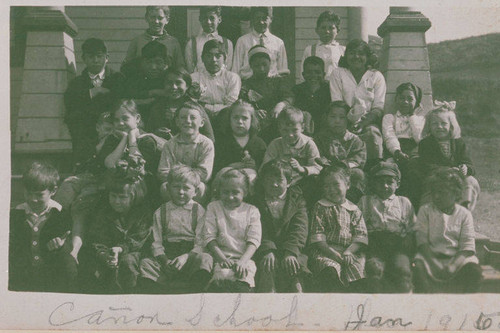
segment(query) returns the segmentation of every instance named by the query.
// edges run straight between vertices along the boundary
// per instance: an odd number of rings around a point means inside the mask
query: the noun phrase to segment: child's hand
[[[402,150],[396,150],[394,154],[394,159],[395,157],[396,161],[409,160],[409,156],[401,151]]]
[[[450,263],[450,264],[444,267],[444,270],[448,276],[449,276],[453,275],[456,271],[457,267],[454,263]]]
[[[343,254],[342,258],[345,265],[352,265],[354,261],[354,256],[351,252],[347,251],[346,250]]]
[[[237,278],[245,278],[248,274],[248,261],[246,261],[238,260],[234,265],[234,270],[236,274]]]
[[[262,266],[263,266],[265,271],[269,273],[273,272],[275,267],[275,257],[274,253],[270,252],[264,256],[262,260]]]
[[[228,268],[232,269],[235,263],[234,260],[230,259],[231,258],[227,258],[222,262],[220,264],[222,268]]]
[[[189,257],[189,255],[190,254],[186,253],[175,258],[170,262],[169,266],[170,266],[176,269],[175,270],[179,271],[183,268],[187,261]]]
[[[114,132],[115,135],[121,139],[126,138],[127,138],[129,133],[125,131],[120,131],[122,130],[115,129]]]
[[[292,255],[288,255],[290,256],[285,257],[283,261],[283,262],[285,269],[290,276],[294,276],[297,275],[300,268],[300,265],[296,257]]]
[[[263,120],[263,119],[267,118],[267,111],[262,109],[258,109],[256,113],[257,117],[259,120]]]
[[[251,168],[255,168],[256,164],[255,160],[251,157],[248,151],[246,151],[244,152],[244,156],[242,159],[243,164],[247,167]]]
[[[71,232],[69,229],[63,236],[54,238],[50,240],[47,244],[48,249],[49,251],[53,251],[59,249],[64,245],[67,238],[70,234]]]
[[[171,268],[170,263],[171,265],[172,260],[168,259],[168,257],[167,256],[163,256],[157,259],[160,263],[161,269],[165,272],[170,270]]]
[[[462,164],[458,166],[459,171],[465,176],[467,176],[467,172],[468,170],[467,165],[463,164]]]
[[[290,160],[290,164],[292,168],[293,169],[300,173],[300,174],[304,174],[306,171],[306,169],[302,166],[300,164],[296,159],[292,158]]]
[[[134,128],[129,131],[128,134],[129,143],[137,143],[137,139],[139,138],[140,134],[140,130],[138,128]]]
[[[119,256],[122,251],[123,253],[123,249],[120,247],[113,247],[109,250],[111,251],[111,255],[109,257],[108,262],[108,266],[114,268],[118,266]]]

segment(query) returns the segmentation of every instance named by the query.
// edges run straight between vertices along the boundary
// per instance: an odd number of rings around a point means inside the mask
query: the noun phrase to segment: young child
[[[242,202],[248,193],[249,185],[246,175],[235,169],[230,169],[221,176],[218,192],[219,200],[213,201],[208,205],[205,217],[204,234],[204,243],[209,250],[215,261],[214,274],[211,285],[211,289],[226,292],[248,292],[255,287],[255,280],[256,266],[252,258],[255,252],[260,245],[262,232],[259,211],[255,206]]]
[[[300,180],[307,176],[319,174],[321,168],[316,161],[320,156],[318,149],[312,138],[302,134],[303,128],[303,113],[299,110],[290,106],[288,106],[280,112],[277,119],[280,137],[272,141],[269,145],[264,156],[263,164],[275,159],[281,159],[289,163],[292,169],[292,177],[291,184],[295,184]]]
[[[323,198],[316,203],[311,214],[311,227],[309,235],[309,240],[311,251],[309,266],[320,286],[322,292],[335,292],[344,291],[351,283],[351,287],[364,277],[365,256],[363,251],[368,243],[366,226],[361,212],[358,207],[346,199],[346,193],[349,186],[349,175],[345,169],[333,166],[324,168],[319,176],[323,191]]]
[[[176,117],[176,122],[180,132],[165,144],[163,149],[158,167],[158,178],[163,183],[162,188],[162,193],[164,197],[168,197],[167,185],[168,175],[173,166],[181,164],[191,167],[200,178],[201,182],[197,194],[198,199],[204,196],[205,189],[205,185],[210,179],[212,174],[214,159],[214,144],[210,139],[200,133],[200,129],[204,123],[202,116],[202,109],[200,105],[188,102],[178,109]]]
[[[238,99],[241,87],[241,80],[238,75],[224,68],[224,63],[226,56],[226,52],[223,43],[213,39],[206,42],[203,47],[202,55],[202,59],[204,66],[201,70],[192,74],[193,82],[199,83],[202,94],[198,102],[203,105],[212,119],[223,109],[228,107]]]
[[[365,178],[363,168],[366,161],[366,150],[365,143],[356,135],[347,130],[347,123],[348,125],[347,115],[350,109],[348,105],[342,101],[334,101],[328,106],[325,114],[322,118],[323,126],[314,139],[322,158],[326,158],[331,165],[338,164],[343,164],[350,169],[350,186],[347,196],[351,201],[357,203],[363,194],[365,189],[364,182]]]
[[[252,76],[252,69],[249,62],[250,57],[248,53],[252,46],[259,45],[268,49],[270,56],[270,67],[269,76],[284,75],[288,75],[290,72],[288,68],[287,57],[284,42],[269,31],[269,27],[272,21],[272,7],[252,7],[250,15],[251,17],[252,31],[238,39],[233,60],[232,71],[240,75],[243,81]]]
[[[308,237],[308,218],[306,205],[301,188],[295,186],[289,187],[291,176],[291,171],[288,165],[276,159],[264,165],[259,175],[255,204],[261,213],[262,231],[262,242],[255,256],[258,264],[257,279],[257,291],[262,292],[302,292],[302,285],[304,280],[310,273],[307,267],[307,257],[303,252]]]
[[[87,248],[88,257],[83,260],[87,275],[93,274],[98,279],[105,292],[120,292],[129,293],[135,291],[141,258],[145,256],[146,246],[151,233],[152,219],[151,209],[145,200],[147,188],[143,179],[144,173],[144,160],[136,156],[130,156],[125,160],[121,160],[114,169],[109,171],[109,176],[106,180],[107,200],[102,200],[93,214],[92,222],[88,231],[88,237],[84,242],[91,248]]]
[[[420,207],[417,218],[417,230],[416,235],[418,250],[415,260],[415,291],[425,293],[450,291],[460,293],[469,293],[478,292],[482,278],[482,272],[475,255],[475,235],[472,215],[467,209],[457,204],[461,198],[462,190],[464,183],[463,174],[458,170],[445,167],[435,171],[431,177],[431,190],[432,202]]]
[[[190,292],[202,292],[210,280],[212,268],[212,256],[202,252],[202,241],[201,237],[202,225],[202,219],[204,215],[204,207],[192,200],[200,183],[199,175],[189,167],[180,165],[173,167],[168,176],[169,189],[171,201],[163,204],[153,215],[153,239],[152,250],[154,258],[146,258],[142,260],[141,265],[142,277],[156,282],[161,285],[167,284],[172,281],[188,280],[191,285]]]
[[[447,103],[445,102],[437,108],[427,114],[423,131],[423,135],[424,139],[419,143],[418,151],[422,176],[422,180],[430,175],[436,167],[443,166],[457,168],[466,178],[466,183],[460,203],[471,211],[474,210],[480,191],[480,187],[478,181],[474,177],[475,171],[471,160],[467,152],[464,140],[461,137],[461,131],[454,112],[455,102]],[[421,203],[429,202],[428,197],[425,193]]]
[[[128,48],[126,58],[125,56],[124,64],[140,56],[142,48],[148,43],[152,41],[157,41],[165,45],[169,56],[172,60],[172,66],[176,68],[184,68],[185,65],[180,45],[176,38],[168,34],[166,27],[170,19],[170,10],[168,6],[147,6],[146,9],[145,19],[149,26],[149,27],[146,31],[132,40]]]
[[[327,79],[330,79],[334,69],[337,68],[340,57],[344,55],[345,47],[339,44],[335,39],[340,29],[340,18],[334,13],[330,11],[324,11],[319,16],[316,23],[315,31],[320,40],[317,43],[307,46],[304,51],[302,61],[302,68],[304,68],[305,59],[310,56],[316,56],[321,58],[325,64],[325,74]]]
[[[157,98],[151,108],[150,114],[149,118],[145,119],[145,126],[148,131],[169,140],[174,135],[178,134],[179,130],[175,122],[175,116],[177,109],[187,102],[194,102],[200,98],[199,86],[193,84],[191,76],[184,69],[176,69],[170,68],[165,71],[163,78],[164,96]],[[200,107],[204,124],[199,132],[214,141],[214,134],[210,120],[204,108]]]
[[[185,49],[185,55],[186,69],[191,73],[198,71],[201,72],[204,67],[201,56],[203,47],[206,42],[213,39],[222,43],[225,51],[225,57],[224,62],[226,70],[231,70],[233,55],[233,43],[228,39],[218,34],[218,26],[222,21],[221,6],[201,6],[200,9],[199,20],[202,30],[197,36],[193,36],[187,43]]]
[[[396,191],[400,182],[401,176],[397,165],[389,162],[380,162],[370,170],[369,179],[371,184],[372,194],[363,196],[358,205],[362,213],[367,226],[369,243],[367,251],[369,259],[367,263],[367,270],[371,260],[376,258],[385,263],[385,269],[383,273],[383,279],[386,283],[387,291],[400,293],[412,291],[412,279],[410,259],[413,255],[415,213],[412,205],[406,197],[395,195]],[[368,286],[373,292],[376,285]],[[371,278],[367,271],[367,277]]]
[[[99,112],[105,109],[105,98],[98,98],[104,95],[112,95],[120,98],[124,96],[125,90],[125,77],[120,73],[115,72],[106,65],[109,57],[106,46],[102,40],[94,38],[90,38],[85,41],[82,46],[82,58],[86,66],[82,73],[70,82],[64,95],[65,113],[65,122],[68,126],[72,140],[73,162],[78,165],[88,160],[94,155],[97,142],[96,123],[99,116]]]
[[[68,247],[70,230],[70,217],[61,212],[62,206],[51,199],[57,188],[59,177],[58,171],[48,164],[34,161],[29,168],[23,175],[24,196],[26,201],[10,211],[9,243],[9,290],[22,291],[41,291],[74,292],[77,269],[77,262],[69,253]]]

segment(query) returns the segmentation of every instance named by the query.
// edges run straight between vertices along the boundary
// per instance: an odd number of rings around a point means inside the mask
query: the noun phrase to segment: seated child
[[[121,160],[115,169],[109,171],[109,176],[106,181],[107,200],[102,200],[92,214],[91,224],[88,230],[88,236],[85,240],[83,254],[82,263],[87,279],[87,283],[92,283],[91,277],[96,276],[104,292],[122,292],[129,293],[135,291],[139,270],[140,259],[146,255],[147,243],[151,234],[152,218],[152,212],[145,199],[147,188],[143,179],[144,173],[144,160],[130,157],[126,160]],[[95,282],[90,288],[96,288]]]
[[[457,204],[461,198],[464,183],[463,174],[458,170],[451,168],[442,168],[435,171],[431,177],[431,190],[432,202],[421,207],[418,213],[416,235],[418,250],[415,260],[415,291],[421,293],[444,292],[469,293],[478,292],[482,278],[482,272],[475,255],[475,235],[472,214],[467,209]]]
[[[184,68],[185,66],[181,48],[179,43],[176,38],[168,34],[166,27],[170,19],[170,10],[168,6],[147,6],[146,9],[145,19],[149,26],[149,28],[142,34],[133,39],[129,45],[125,59],[124,64],[140,56],[142,48],[148,43],[152,41],[157,41],[165,46],[169,57],[172,61],[171,65],[175,68]]]
[[[224,62],[226,70],[231,70],[233,57],[233,45],[232,41],[219,35],[218,30],[218,26],[222,21],[221,6],[200,6],[199,22],[203,30],[196,36],[191,37],[187,42],[185,50],[186,69],[191,73],[198,71],[201,72],[204,67],[201,56],[203,47],[206,42],[210,40],[217,40],[223,44],[225,52],[225,58]]]
[[[270,76],[283,75],[288,75],[290,72],[288,68],[287,57],[284,42],[269,31],[269,27],[272,21],[272,7],[251,7],[250,13],[253,30],[252,31],[240,37],[237,42],[232,67],[232,71],[238,74],[242,80],[246,80],[252,76],[252,69],[249,60],[250,56],[248,52],[254,46],[259,45],[269,50],[270,60],[269,72]]]
[[[106,46],[102,40],[94,38],[90,38],[85,41],[82,46],[82,58],[86,66],[82,73],[70,82],[64,95],[65,113],[64,119],[69,129],[72,141],[73,161],[77,165],[86,161],[94,155],[97,142],[96,123],[100,113],[105,108],[106,98],[98,98],[106,95],[110,95],[120,98],[124,96],[125,90],[125,77],[120,73],[115,72],[106,65],[108,61],[108,54]]]
[[[202,116],[202,107],[196,103],[188,102],[177,110],[176,122],[180,132],[176,135],[164,145],[160,161],[158,167],[158,179],[163,183],[161,191],[164,198],[168,198],[167,184],[169,171],[176,165],[182,164],[191,167],[200,178],[201,182],[197,192],[197,198],[202,198],[205,192],[206,184],[210,179],[212,174],[214,159],[214,146],[212,141],[208,138],[200,133],[200,129],[204,123]]]
[[[307,257],[303,252],[308,234],[308,218],[306,205],[301,188],[296,186],[288,187],[291,179],[290,167],[278,159],[264,165],[260,173],[255,198],[255,203],[261,214],[262,230],[262,242],[255,256],[258,264],[257,279],[257,292],[303,292],[302,282],[310,273],[307,267]]]
[[[9,290],[17,291],[74,292],[77,269],[77,262],[70,254],[68,248],[70,229],[70,216],[61,212],[62,206],[51,199],[56,190],[59,179],[59,175],[56,169],[47,164],[39,162],[33,162],[29,168],[23,175],[24,195],[26,202],[19,205],[10,212],[9,240]]]
[[[209,204],[205,215],[204,233],[204,242],[215,261],[214,272],[209,290],[225,292],[250,292],[255,286],[256,265],[252,258],[255,252],[260,245],[262,233],[259,210],[253,205],[243,202],[248,192],[249,184],[246,175],[235,169],[230,169],[223,174],[219,183],[218,194],[219,200],[214,201]]]
[[[472,161],[467,152],[464,140],[461,137],[461,131],[454,112],[455,104],[454,102],[449,103],[445,103],[427,114],[423,131],[423,138],[419,145],[418,150],[422,179],[426,178],[432,173],[434,169],[441,166],[452,167],[460,171],[466,178],[466,182],[460,203],[471,211],[474,210],[480,191],[479,183],[474,176],[475,172]],[[425,192],[422,200],[422,204],[430,201],[428,196]]]
[[[292,175],[291,184],[295,184],[300,180],[307,176],[319,174],[321,168],[316,161],[320,156],[318,149],[312,138],[302,134],[303,128],[303,112],[290,106],[280,112],[277,119],[279,131],[281,136],[270,143],[264,156],[263,164],[275,159],[280,159],[289,163],[292,169]]]
[[[213,39],[205,43],[203,47],[202,56],[204,67],[199,71],[192,74],[192,80],[200,85],[201,92],[201,96],[198,102],[203,105],[208,112],[211,118],[215,117],[221,110],[228,107],[238,99],[241,87],[241,80],[238,75],[224,68],[224,63],[226,56],[226,52],[223,43]]]
[[[358,207],[346,199],[346,193],[349,186],[349,176],[345,169],[333,166],[324,168],[320,175],[320,182],[323,192],[323,198],[316,203],[311,214],[311,227],[309,235],[309,241],[311,250],[309,258],[309,266],[320,286],[321,292],[340,292],[364,278],[365,255],[363,250],[368,243],[367,231],[362,214]]]
[[[342,101],[334,101],[325,109],[326,113],[323,116],[321,122],[323,125],[321,129],[317,134],[314,139],[322,158],[325,158],[331,165],[338,164],[343,164],[350,169],[350,187],[346,195],[350,201],[357,203],[363,194],[365,189],[363,168],[366,161],[366,150],[365,143],[356,135],[347,130],[347,123],[348,125],[347,115],[350,109],[348,105]]]
[[[395,195],[401,176],[397,165],[389,162],[380,162],[370,170],[369,178],[373,194],[363,196],[358,205],[362,213],[367,226],[369,243],[367,254],[370,259],[366,262],[368,272],[371,259],[376,258],[386,264],[383,273],[383,279],[387,287],[387,291],[400,293],[405,292],[411,292],[412,286],[411,264],[410,259],[413,255],[415,213],[410,201],[405,197]],[[369,291],[373,292],[376,285],[369,286]],[[374,278],[367,273],[367,278]]]
[[[190,168],[180,165],[173,167],[168,176],[169,189],[171,201],[163,204],[153,215],[153,237],[152,250],[154,258],[144,258],[141,263],[141,272],[144,279],[152,280],[160,285],[166,284],[172,281],[189,281],[191,285],[190,292],[202,292],[210,280],[212,268],[212,257],[208,254],[202,252],[202,241],[201,237],[202,225],[202,219],[204,215],[204,208],[193,200],[200,182],[199,175]],[[152,287],[153,290],[160,289]]]
[[[319,16],[316,23],[315,31],[320,40],[314,44],[305,47],[302,60],[302,66],[304,69],[305,61],[309,56],[315,56],[320,57],[324,62],[325,66],[324,71],[328,80],[331,76],[334,69],[337,68],[340,57],[344,55],[345,47],[339,44],[335,39],[340,29],[340,17],[330,11],[324,11]]]
[[[194,85],[190,76],[185,70],[169,68],[165,72],[163,78],[164,96],[157,98],[151,108],[149,118],[145,118],[145,126],[148,131],[169,140],[174,135],[178,134],[179,130],[175,122],[175,116],[177,109],[187,102],[193,102],[199,98],[199,86]],[[214,134],[210,120],[204,108],[200,108],[204,124],[199,132],[214,141]]]

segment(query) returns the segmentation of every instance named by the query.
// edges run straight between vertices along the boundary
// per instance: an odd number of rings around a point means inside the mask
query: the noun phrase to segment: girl
[[[460,203],[471,211],[474,210],[480,190],[479,184],[474,176],[475,172],[472,162],[466,150],[465,142],[461,137],[461,131],[454,112],[455,102],[437,102],[438,107],[430,112],[426,117],[423,133],[424,138],[419,144],[418,152],[420,159],[420,165],[421,179],[427,178],[433,171],[436,167],[443,166],[457,168],[466,178],[466,185],[464,189]],[[428,194],[422,198],[422,204],[431,201]]]
[[[466,292],[470,293],[479,291],[482,274],[475,252],[475,235],[472,216],[468,210],[457,204],[461,197],[464,181],[463,174],[459,170],[452,168],[442,168],[435,171],[431,177],[431,192],[432,202],[421,207],[417,217],[417,233],[416,233],[418,252],[415,258],[416,291],[424,293],[450,291],[460,293]]]
[[[204,242],[214,258],[215,263],[212,289],[227,292],[249,292],[255,285],[254,279],[256,271],[255,262],[251,259],[260,244],[262,234],[259,210],[254,206],[243,202],[249,188],[249,183],[245,174],[235,169],[230,169],[221,176],[218,194],[219,200],[211,202],[207,208],[205,219]]]
[[[257,277],[257,291],[262,292],[302,292],[302,281],[311,273],[307,268],[307,257],[303,252],[306,243],[308,232],[308,218],[306,204],[302,191],[298,186],[289,187],[291,180],[291,168],[285,163],[277,159],[264,165],[259,176],[255,203],[261,212],[262,230],[262,243],[256,255],[259,266]]]
[[[311,247],[310,267],[318,282],[323,292],[336,292],[344,290],[349,284],[364,278],[364,272],[365,256],[363,252],[364,247],[368,244],[367,231],[363,217],[358,207],[346,199],[346,193],[349,186],[349,175],[345,169],[333,166],[324,168],[320,174],[319,183],[323,185],[323,198],[316,203],[311,214],[311,227],[309,239]]]
[[[356,39],[349,42],[346,47],[345,54],[339,61],[339,68],[334,69],[330,83],[330,89],[332,101],[342,100],[349,105],[351,109],[348,116],[352,129],[360,133],[360,136],[366,144],[367,148],[367,159],[371,162],[382,158],[382,136],[380,130],[380,123],[383,113],[386,90],[386,84],[383,75],[375,69],[377,62],[376,57],[366,42]]]
[[[103,200],[93,214],[86,243],[87,247],[85,252],[87,256],[82,264],[86,269],[87,274],[96,276],[105,292],[130,292],[134,290],[139,272],[140,260],[144,254],[143,249],[151,234],[152,218],[152,212],[145,200],[147,189],[143,179],[144,173],[144,160],[137,156],[131,156],[126,160],[120,160],[115,169],[110,170],[106,185],[107,200]]]
[[[179,129],[175,123],[175,116],[177,109],[187,102],[199,99],[201,93],[198,85],[193,84],[192,79],[188,72],[182,69],[168,68],[165,73],[163,81],[166,97],[158,98],[155,104],[152,106],[150,116],[146,121],[146,129],[155,134],[168,139],[179,132]],[[214,141],[214,136],[211,123],[205,110],[203,109],[204,126],[200,130],[200,132]]]

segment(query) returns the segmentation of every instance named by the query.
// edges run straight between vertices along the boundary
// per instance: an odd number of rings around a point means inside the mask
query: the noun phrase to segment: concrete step
[[[483,282],[481,286],[480,292],[485,293],[499,293],[500,291],[500,272],[492,266],[488,265],[482,265],[481,267],[483,271]]]

